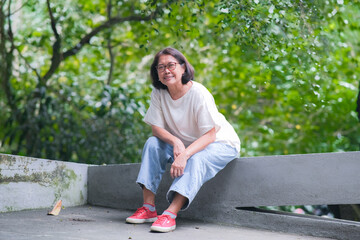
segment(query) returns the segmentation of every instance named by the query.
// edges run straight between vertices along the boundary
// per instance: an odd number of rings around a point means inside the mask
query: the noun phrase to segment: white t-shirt
[[[144,118],[145,122],[150,125],[154,125],[165,129],[182,141],[186,147],[192,143],[210,130],[215,126],[216,132],[216,142],[222,142],[234,147],[240,152],[240,140],[234,129],[221,113],[217,109],[214,99],[210,92],[200,83],[193,81],[193,84],[186,94],[177,100],[173,100],[167,90],[161,89],[153,89],[151,96],[151,101],[150,106]]]

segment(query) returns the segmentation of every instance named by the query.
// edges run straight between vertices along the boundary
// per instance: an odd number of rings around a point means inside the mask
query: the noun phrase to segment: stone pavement
[[[234,239],[243,240],[324,240],[329,238],[319,238],[285,233],[273,232],[228,225],[209,223],[178,218],[177,223],[177,228],[174,232],[166,233],[154,233],[149,231],[150,224],[126,224],[125,219],[133,212],[124,210],[90,206],[84,206],[63,208],[58,216],[51,216],[46,214],[50,209],[30,210],[4,213],[0,213],[0,240],[19,240],[48,239],[71,240],[83,240],[93,239],[110,240],[114,239],[121,240],[148,240],[159,240],[163,239],[170,240],[174,239],[199,240],[219,240]]]

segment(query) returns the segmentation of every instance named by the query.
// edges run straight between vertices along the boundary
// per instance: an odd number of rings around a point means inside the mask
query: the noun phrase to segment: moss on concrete
[[[4,212],[11,212],[15,210],[14,207],[10,206],[7,206],[5,207],[6,211]]]
[[[5,165],[12,166],[14,162],[15,163],[16,161],[16,156],[10,155],[5,155],[1,154],[0,157],[0,163]]]
[[[14,174],[14,176],[3,176],[0,171],[0,184],[7,183],[13,183],[24,182],[37,183],[43,186],[52,186],[57,187],[61,186],[65,189],[69,188],[71,183],[77,180],[77,176],[75,172],[71,169],[67,169],[65,165],[60,165],[55,168],[55,170],[51,172],[44,171],[36,172],[26,175],[26,173],[22,174]]]

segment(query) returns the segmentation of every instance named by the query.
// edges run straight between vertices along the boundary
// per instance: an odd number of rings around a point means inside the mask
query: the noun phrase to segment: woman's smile
[[[171,74],[168,75],[165,75],[163,79],[166,81],[170,80],[175,77]]]

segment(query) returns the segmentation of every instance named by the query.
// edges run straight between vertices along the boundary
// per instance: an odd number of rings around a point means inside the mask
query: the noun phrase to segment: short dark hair
[[[185,71],[182,77],[182,84],[186,84],[187,83],[194,78],[194,69],[192,65],[188,62],[186,58],[181,52],[174,48],[168,47],[158,52],[155,56],[153,62],[151,66],[150,72],[153,86],[158,89],[167,89],[167,86],[160,82],[158,74],[157,67],[160,56],[165,55],[170,55],[176,59],[181,65],[185,64]]]

